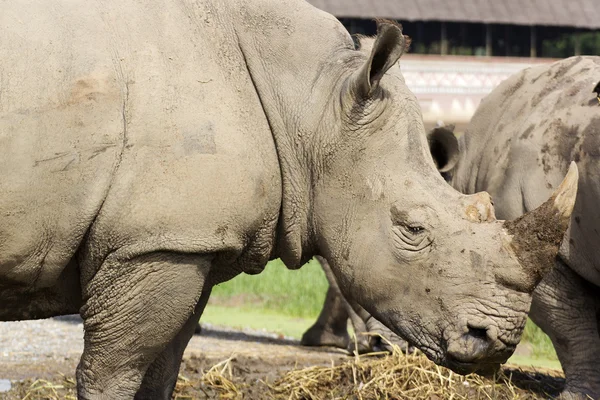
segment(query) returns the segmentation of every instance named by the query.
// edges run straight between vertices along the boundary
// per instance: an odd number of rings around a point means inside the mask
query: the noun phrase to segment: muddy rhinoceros
[[[438,166],[456,188],[466,193],[475,193],[484,190],[492,194],[497,216],[505,219],[515,218],[540,205],[559,183],[570,162],[576,161],[581,171],[578,197],[570,226],[552,269],[535,291],[530,316],[551,338],[566,375],[566,386],[562,394],[563,398],[600,398],[600,271],[598,267],[600,248],[597,244],[600,227],[600,215],[597,204],[600,200],[600,101],[593,91],[600,77],[600,57],[574,57],[543,66],[527,69],[506,80],[481,103],[467,129],[467,133],[457,141],[450,128],[442,127],[432,130],[429,135],[431,152]],[[347,332],[338,328],[342,324],[338,321],[348,316],[340,307],[345,301],[331,289],[319,319],[304,335],[306,345],[334,345],[345,347],[348,343]],[[375,323],[369,314],[363,312],[358,322],[353,321],[355,330],[365,334],[364,321]],[[400,340],[388,330],[374,330],[391,340]],[[547,264],[540,263],[539,269],[549,268]]]
[[[377,39],[368,55],[354,49],[352,38],[338,20],[300,0],[158,1],[48,2],[20,0],[0,3],[0,139],[0,320],[18,320],[79,312],[84,320],[84,351],[77,369],[79,399],[170,399],[182,355],[206,303],[212,286],[242,273],[260,273],[269,259],[279,257],[291,268],[298,268],[315,253],[327,258],[344,294],[436,361],[463,372],[505,360],[518,342],[535,288],[543,274],[532,260],[555,257],[576,197],[577,173],[575,168],[545,204],[516,222],[496,221],[488,194],[464,195],[448,186],[437,172],[428,147],[418,103],[406,86],[396,64],[408,43],[397,24],[379,22]],[[537,231],[525,231],[533,223]]]
[[[580,172],[578,195],[569,228],[561,245],[558,257],[550,263],[553,267],[534,293],[530,316],[551,338],[566,376],[565,398],[600,398],[600,207],[600,102],[593,90],[600,79],[600,57],[585,56],[565,59],[551,64],[527,69],[506,80],[486,98],[478,108],[461,141],[458,164],[450,173],[453,186],[461,192],[470,193],[485,190],[492,194],[498,218],[512,219],[539,206],[547,195],[557,187],[571,162],[576,162]],[[540,263],[539,268],[550,267]]]

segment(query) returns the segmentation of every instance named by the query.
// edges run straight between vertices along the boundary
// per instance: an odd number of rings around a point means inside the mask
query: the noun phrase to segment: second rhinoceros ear
[[[446,173],[452,170],[458,161],[459,157],[459,147],[458,140],[454,134],[454,125],[447,125],[433,128],[427,135],[430,151],[436,165],[440,173]]]
[[[395,64],[404,52],[409,41],[402,33],[402,29],[400,25],[394,22],[385,20],[377,20],[377,35],[369,57],[366,62],[354,76],[353,86],[356,94],[362,97],[368,97],[375,92],[381,79],[388,70]]]

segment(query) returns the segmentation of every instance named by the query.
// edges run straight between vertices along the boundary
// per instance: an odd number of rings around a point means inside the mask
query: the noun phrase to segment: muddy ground
[[[280,396],[269,388],[287,372],[317,365],[325,367],[353,362],[354,358],[341,351],[333,349],[313,349],[300,347],[297,341],[263,332],[241,331],[204,325],[202,334],[193,337],[185,353],[175,398],[184,399],[229,398],[268,399]],[[83,345],[81,320],[77,317],[63,317],[41,321],[27,321],[16,323],[0,323],[0,399],[73,399],[75,391],[73,376]],[[505,369],[505,375],[510,377],[521,398],[541,399],[557,394],[564,383],[561,372],[555,371],[543,371],[525,370],[510,366]],[[331,398],[329,388],[315,394],[311,398]],[[352,390],[352,382],[337,382],[339,386],[349,394]],[[1,383],[11,380],[11,389],[6,391]],[[359,398],[352,394],[338,398]],[[447,398],[427,396],[428,399]],[[286,393],[281,398],[292,398]]]

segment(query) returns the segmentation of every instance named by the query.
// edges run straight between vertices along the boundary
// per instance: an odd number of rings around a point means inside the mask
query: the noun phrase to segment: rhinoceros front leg
[[[84,320],[84,351],[77,369],[78,395],[79,399],[95,400],[99,399],[130,400],[134,398],[150,365],[163,356],[171,344],[174,354],[167,358],[170,365],[175,365],[175,359],[181,351],[181,342],[174,341],[178,335],[186,336],[195,327],[192,316],[197,308],[210,265],[210,258],[203,256],[156,252],[123,261],[116,256],[109,256],[91,279],[82,285],[84,304],[80,312]],[[161,392],[151,398],[170,398],[172,387],[157,387],[172,382],[162,382],[151,387],[145,387],[141,395],[147,395],[148,391]],[[171,371],[164,374],[171,377]]]
[[[566,386],[560,398],[569,399],[588,399],[587,395],[594,399],[600,398],[600,349],[599,316],[600,308],[598,288],[585,281],[561,261],[557,261],[556,268],[545,277],[534,293],[530,317],[551,338],[566,376]]]
[[[205,290],[202,295],[194,313],[189,319],[179,333],[154,361],[148,369],[145,375],[141,386],[135,397],[135,400],[168,400],[172,398],[172,393],[175,387],[184,351],[189,341],[199,325],[198,322],[207,303],[210,295],[210,290]]]
[[[312,346],[330,346],[347,349],[350,351],[357,349],[360,354],[371,350],[370,338],[364,334],[367,330],[365,323],[356,313],[344,297],[341,292],[327,261],[320,256],[316,256],[317,261],[321,264],[329,284],[328,290],[325,301],[320,314],[316,322],[304,334],[301,341],[301,345]],[[356,341],[351,341],[347,329],[347,323],[349,317],[351,321],[356,337]]]

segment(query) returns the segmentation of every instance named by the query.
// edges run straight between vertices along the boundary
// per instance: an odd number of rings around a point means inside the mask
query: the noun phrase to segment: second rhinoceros
[[[530,316],[551,338],[566,377],[566,384],[562,398],[600,399],[600,207],[600,102],[594,91],[600,79],[600,56],[577,56],[522,71],[505,81],[482,102],[461,141],[458,163],[449,173],[453,187],[467,194],[486,189],[493,195],[498,215],[504,218],[514,218],[539,206],[560,182],[570,163],[576,162],[580,172],[578,195],[568,230],[561,245],[558,257],[545,263],[540,260],[539,269],[552,269],[534,293]]]
[[[269,259],[279,257],[291,268],[297,268],[316,253],[327,259],[344,294],[436,361],[462,372],[505,360],[519,341],[534,290],[543,274],[531,260],[555,257],[576,197],[577,173],[575,169],[544,205],[515,222],[496,221],[488,194],[464,195],[448,186],[438,173],[429,151],[418,104],[396,64],[408,43],[397,24],[379,22],[377,38],[369,55],[354,49],[352,38],[338,20],[301,0],[103,1],[74,0],[67,2],[0,2],[0,228],[0,320],[30,319],[79,312],[84,319],[84,350],[76,373],[79,399],[170,399],[183,353],[214,285],[242,273],[260,273]],[[536,222],[537,232],[525,232],[522,227]]]

